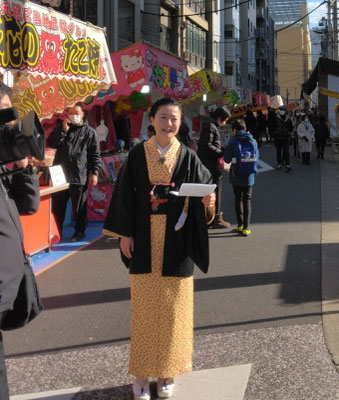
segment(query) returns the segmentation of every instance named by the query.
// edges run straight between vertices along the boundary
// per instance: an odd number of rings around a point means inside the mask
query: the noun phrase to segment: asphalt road
[[[195,328],[197,334],[239,331],[309,324],[317,324],[321,321],[320,264],[320,232],[321,228],[320,179],[319,161],[313,155],[312,164],[308,166],[302,165],[300,159],[292,158],[292,173],[274,170],[258,173],[253,196],[252,235],[246,238],[238,235],[232,228],[226,231],[210,230],[211,261],[209,274],[205,275],[196,270],[195,279]],[[96,345],[119,344],[128,342],[130,325],[129,279],[126,268],[121,264],[116,238],[103,238],[83,250],[62,261],[38,277],[38,282],[45,307],[45,311],[25,329],[6,333],[4,338],[7,356],[32,355],[59,350],[73,350]],[[236,221],[233,206],[233,192],[225,174],[223,194],[223,209],[225,219],[230,221],[234,229]],[[270,165],[275,166],[275,148],[271,145],[264,145],[261,150],[261,159]]]

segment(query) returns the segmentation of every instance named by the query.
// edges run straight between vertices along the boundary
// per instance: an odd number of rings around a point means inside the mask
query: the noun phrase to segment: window
[[[231,65],[225,65],[225,75],[228,76],[232,76],[233,74],[233,66]]]
[[[134,30],[134,4],[133,4],[126,0],[119,0],[118,5],[119,9],[118,10],[118,17],[119,15],[118,24],[118,41],[119,41],[118,45],[119,49],[120,49],[134,43],[134,35],[135,37]]]
[[[95,25],[97,25],[98,20],[97,15],[98,12],[97,7],[97,1],[89,0],[74,0],[73,5],[73,16],[82,20],[85,21],[89,22]]]
[[[206,32],[196,25],[190,21],[187,20],[186,39],[186,49],[190,52],[205,58],[206,56]]]
[[[197,0],[186,0],[185,3],[194,13],[204,13],[206,10],[206,3],[205,1]],[[203,14],[199,16],[205,19],[205,16]]]
[[[233,31],[231,30],[226,30],[225,28],[225,38],[233,38]]]

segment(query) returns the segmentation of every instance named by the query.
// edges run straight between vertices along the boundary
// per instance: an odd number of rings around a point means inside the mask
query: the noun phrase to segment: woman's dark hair
[[[153,104],[153,105],[149,113],[149,117],[153,117],[154,118],[158,110],[163,106],[173,105],[174,106],[178,106],[182,114],[182,112],[179,102],[171,98],[163,98],[158,100]]]
[[[233,122],[231,128],[232,126],[232,130],[241,131],[246,130],[246,125],[244,121],[245,120],[240,119],[238,120],[237,120]]]
[[[153,125],[149,125],[147,128],[147,131],[155,133],[155,130]]]
[[[218,120],[219,118],[223,121],[224,121],[230,117],[230,112],[224,108],[223,107],[219,107],[215,109],[210,115],[214,120]]]
[[[325,116],[324,115],[320,115],[319,118],[319,122],[320,122],[324,123],[326,120]]]
[[[12,96],[12,89],[4,83],[0,82],[0,101],[6,95],[10,96],[8,97],[11,98]]]
[[[83,103],[79,102],[75,103],[74,107],[79,107],[84,113],[84,110]]]

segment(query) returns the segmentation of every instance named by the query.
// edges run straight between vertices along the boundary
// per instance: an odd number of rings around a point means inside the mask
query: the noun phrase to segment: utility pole
[[[338,52],[338,1],[336,0],[334,0],[332,4],[333,10],[333,42],[334,50],[333,54],[334,60],[339,61]]]
[[[287,87],[286,90],[286,104],[289,104],[289,92]]]

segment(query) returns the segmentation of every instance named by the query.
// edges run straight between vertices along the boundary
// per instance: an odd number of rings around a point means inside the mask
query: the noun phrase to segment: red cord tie
[[[149,194],[151,195],[149,196],[153,196],[154,195],[154,191],[157,186],[167,186],[174,187],[175,185],[175,183],[174,182],[168,183],[162,183],[161,182],[154,184],[154,185],[152,189]]]

